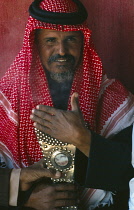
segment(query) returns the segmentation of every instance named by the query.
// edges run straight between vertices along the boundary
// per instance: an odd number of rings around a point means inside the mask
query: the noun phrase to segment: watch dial
[[[60,166],[66,166],[67,165],[69,161],[67,156],[63,153],[60,153],[56,155],[54,159],[56,164]]]

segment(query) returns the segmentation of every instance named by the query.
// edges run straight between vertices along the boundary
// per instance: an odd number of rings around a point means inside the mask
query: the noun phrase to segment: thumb
[[[71,107],[72,111],[80,111],[79,105],[78,94],[77,92],[74,92],[71,97]]]
[[[20,178],[20,184],[21,190],[26,191],[24,190],[28,190],[31,187],[32,183],[40,180],[43,178],[59,178],[61,175],[62,174],[58,171],[52,169],[40,168],[42,169],[37,168],[33,168],[27,167],[29,168],[25,168],[21,169]]]
[[[33,169],[33,171],[31,171],[31,175],[32,175],[31,179],[34,179],[30,181],[34,182],[32,181],[37,181],[41,179],[42,178],[59,178],[61,176],[61,172],[57,171],[54,169],[40,168],[35,169],[37,168]]]

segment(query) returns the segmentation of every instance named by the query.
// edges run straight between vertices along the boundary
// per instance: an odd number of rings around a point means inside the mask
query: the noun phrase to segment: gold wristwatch
[[[35,132],[40,146],[43,153],[43,156],[48,169],[53,168],[61,172],[62,172],[62,177],[55,179],[52,178],[53,183],[60,182],[74,183],[74,168],[75,152],[76,148],[75,146],[71,144],[65,143],[54,138],[49,135],[42,132],[35,128]],[[62,209],[79,209],[75,206],[70,206],[72,207],[62,207]]]

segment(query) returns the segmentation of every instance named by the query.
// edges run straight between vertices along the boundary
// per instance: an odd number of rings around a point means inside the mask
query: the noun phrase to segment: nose
[[[62,41],[58,43],[57,50],[58,52],[57,53],[62,56],[64,56],[67,52],[67,48],[66,44]]]

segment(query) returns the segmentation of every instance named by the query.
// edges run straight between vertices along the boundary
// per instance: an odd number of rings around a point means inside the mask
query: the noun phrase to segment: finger
[[[71,105],[72,111],[78,111],[79,113],[80,109],[79,106],[78,93],[76,93],[76,92],[72,94],[71,99]]]
[[[49,106],[43,105],[37,105],[36,109],[39,110],[43,111],[50,114],[55,115],[57,110],[57,109],[54,108]]]
[[[43,178],[58,178],[62,175],[61,174],[59,171],[46,169],[44,168],[45,169],[33,168],[28,167],[26,168],[21,169],[20,178],[20,189],[24,191],[29,189],[31,186],[33,182],[41,180]]]
[[[55,207],[63,207],[76,206],[77,205],[77,201],[75,200],[70,200],[72,199],[68,200],[56,200],[55,203]]]
[[[39,117],[37,117],[37,116],[32,114],[31,116],[30,114],[30,119],[35,122],[46,127],[50,128],[52,124],[50,124],[52,123],[48,121]]]
[[[41,158],[38,162],[34,163],[37,164],[38,166],[42,166],[40,167],[44,168],[44,164],[45,164],[44,158]]]
[[[52,115],[48,113],[37,109],[33,109],[32,111],[32,115],[30,116],[37,116],[42,119],[44,119],[48,121],[51,121],[53,116],[54,115]]]
[[[27,181],[32,182],[38,180],[42,178],[59,178],[61,175],[62,174],[58,171],[50,169],[42,168],[32,168],[28,167],[30,168],[23,168],[21,171],[21,177],[19,178],[23,178],[24,181]],[[25,175],[27,175],[28,173],[28,176],[25,177]]]
[[[43,132],[44,133],[48,134],[52,136],[52,133],[51,128],[46,126],[45,128],[45,126],[40,124],[41,123],[34,122],[33,126],[37,129]]]
[[[44,158],[41,158],[39,161],[28,167],[33,168],[44,168],[45,163]]]
[[[75,199],[73,200],[77,199],[78,195],[77,197],[77,193],[76,193],[73,191],[74,192],[70,191],[56,191],[56,200],[63,199]]]
[[[77,188],[74,184],[66,183],[67,184],[63,183],[64,184],[60,183],[62,184],[56,184],[55,187],[56,191],[66,191],[64,190],[72,191],[76,191],[77,189]]]

